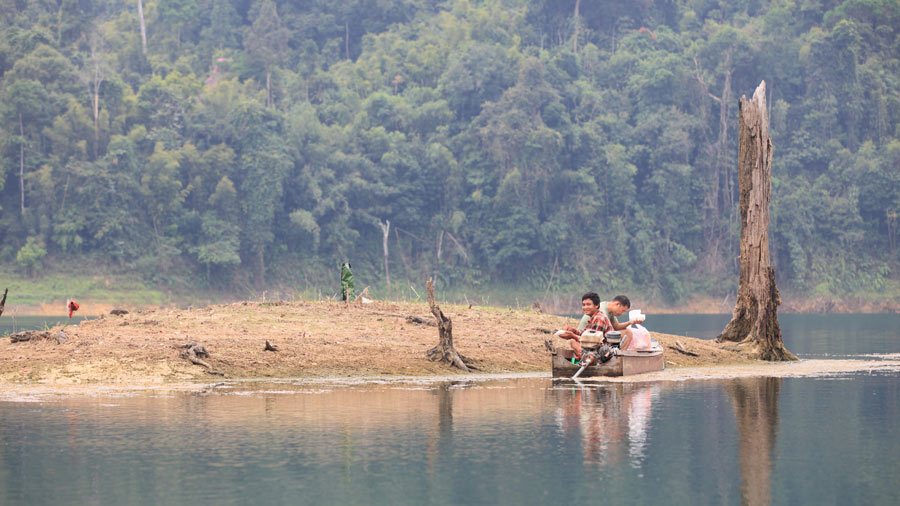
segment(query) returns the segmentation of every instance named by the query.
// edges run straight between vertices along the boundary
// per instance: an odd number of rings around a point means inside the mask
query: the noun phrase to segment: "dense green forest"
[[[138,275],[149,286],[246,293],[273,287],[337,287],[339,264],[348,259],[361,282],[386,295],[385,254],[394,289],[435,276],[446,289],[507,287],[539,294],[595,289],[604,293],[628,291],[647,299],[676,302],[698,293],[720,297],[737,289],[737,100],[767,81],[774,146],[772,245],[779,286],[790,294],[837,297],[898,290],[900,185],[900,3],[896,0],[345,0],[0,0],[0,259],[7,273],[35,277],[63,269]]]

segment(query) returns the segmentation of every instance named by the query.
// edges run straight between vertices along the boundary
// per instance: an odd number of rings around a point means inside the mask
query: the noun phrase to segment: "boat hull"
[[[618,351],[617,355],[605,363],[599,363],[588,366],[579,376],[580,378],[591,377],[611,377],[626,376],[662,370],[665,368],[664,354],[661,348],[650,349],[652,350],[640,351],[631,350],[627,351]],[[552,377],[566,377],[570,378],[579,370],[580,366],[570,362],[560,353],[555,353],[551,356],[552,362]]]

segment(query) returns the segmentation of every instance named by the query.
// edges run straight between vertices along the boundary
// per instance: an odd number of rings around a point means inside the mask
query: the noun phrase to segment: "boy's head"
[[[615,316],[619,316],[625,313],[631,306],[630,301],[627,296],[622,295],[618,295],[611,301],[607,304],[607,308],[609,312]]]
[[[600,301],[599,295],[593,292],[587,292],[582,297],[582,309],[584,313],[590,316],[594,315],[598,309]]]

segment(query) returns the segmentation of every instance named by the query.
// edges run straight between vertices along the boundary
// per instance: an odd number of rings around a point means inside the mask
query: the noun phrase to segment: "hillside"
[[[28,279],[93,272],[127,277],[149,287],[142,300],[169,299],[169,293],[226,293],[255,300],[264,292],[292,286],[317,298],[333,294],[337,269],[346,260],[379,298],[416,298],[411,285],[433,276],[444,294],[508,286],[506,299],[476,302],[501,305],[526,291],[529,300],[566,293],[641,293],[643,299],[678,305],[698,295],[721,300],[734,290],[738,236],[737,101],[766,80],[773,142],[771,253],[782,292],[826,300],[900,301],[900,179],[896,169],[900,160],[900,4],[896,0],[732,1],[611,0],[600,2],[541,0],[350,0],[339,2],[293,2],[285,0],[142,0],[135,2],[0,2],[0,266]]]

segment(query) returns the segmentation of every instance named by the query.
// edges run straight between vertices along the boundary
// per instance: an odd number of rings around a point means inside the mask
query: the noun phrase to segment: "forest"
[[[341,261],[350,261],[359,280],[381,296],[401,293],[433,276],[441,286],[459,290],[508,289],[519,293],[624,292],[674,304],[699,294],[720,298],[736,290],[739,229],[736,136],[739,98],[766,80],[774,150],[771,245],[780,290],[796,296],[845,298],[900,294],[900,59],[900,2],[894,0],[40,0],[0,0],[0,264],[5,275],[34,278],[65,269],[135,276],[148,286],[242,293],[285,287],[337,290]]]

